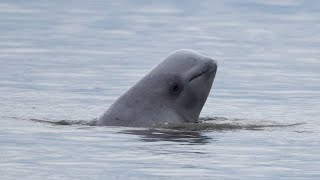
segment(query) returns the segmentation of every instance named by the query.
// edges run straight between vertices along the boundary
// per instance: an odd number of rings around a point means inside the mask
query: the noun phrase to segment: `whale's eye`
[[[169,91],[170,95],[174,95],[175,96],[180,94],[183,88],[182,84],[178,82],[172,82],[171,84],[170,82]]]
[[[169,96],[174,97],[176,97],[184,90],[184,86],[182,78],[178,75],[174,74],[172,75],[168,75],[167,73],[167,76],[165,80],[166,85],[164,87],[166,88],[166,92]]]
[[[172,87],[172,91],[176,92],[177,90],[178,92],[179,86],[178,84],[174,84]]]

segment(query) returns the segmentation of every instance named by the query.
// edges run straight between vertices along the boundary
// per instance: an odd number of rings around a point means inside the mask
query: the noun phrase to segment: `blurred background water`
[[[0,5],[0,167],[1,179],[186,179],[235,179],[239,178],[266,179],[320,179],[320,60],[320,2],[315,0],[306,1],[298,0],[276,0],[264,1],[260,0],[184,1],[83,1],[39,1],[1,0]],[[201,117],[220,117],[241,119],[245,122],[256,123],[273,122],[281,124],[307,123],[299,126],[280,128],[268,128],[261,130],[239,130],[184,132],[153,132],[147,129],[138,129],[118,127],[56,126],[43,123],[36,123],[28,119],[67,120],[90,120],[100,115],[124,92],[172,51],[183,48],[192,49],[203,54],[213,57],[219,61],[219,67],[212,91],[202,112]]]

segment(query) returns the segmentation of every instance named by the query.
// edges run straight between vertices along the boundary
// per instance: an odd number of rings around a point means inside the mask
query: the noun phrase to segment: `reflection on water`
[[[298,130],[303,127],[306,123],[281,124],[274,122],[254,122],[250,122],[250,120],[240,119],[230,119],[223,117],[204,117],[200,119],[199,123],[189,123],[167,124],[158,124],[153,126],[149,128],[135,128],[125,127],[125,130],[121,130],[122,127],[111,127],[105,126],[106,129],[111,128],[119,128],[118,133],[125,134],[138,135],[140,141],[147,142],[167,141],[184,143],[189,144],[205,144],[213,142],[213,138],[202,134],[213,131],[225,131],[246,130],[248,131],[279,130],[279,129],[301,133],[310,132],[309,131]],[[90,121],[80,120],[63,120],[55,121],[51,120],[29,119],[32,121],[39,123],[44,123],[57,126],[74,126],[78,128],[86,128],[96,126],[97,118]]]
[[[204,136],[201,132],[191,131],[178,131],[167,129],[138,129],[140,130],[134,129],[136,130],[125,130],[118,133],[124,133],[128,134],[139,135],[141,141],[149,142],[162,141],[183,142],[193,144],[204,144],[209,143],[208,139],[209,141],[210,139],[212,143],[211,137]]]

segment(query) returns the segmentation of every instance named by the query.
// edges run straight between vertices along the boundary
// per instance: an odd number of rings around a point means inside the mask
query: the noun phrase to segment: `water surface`
[[[0,146],[0,169],[1,179],[182,179],[235,179],[240,177],[255,179],[316,179],[320,177],[320,112],[320,33],[320,1],[301,1],[297,0],[275,1],[230,0],[216,1],[153,1],[10,1],[2,0],[0,4]],[[224,117],[231,123],[256,124],[283,124],[306,123],[298,126],[282,127],[268,127],[257,130],[239,129],[196,131],[176,131],[115,127],[95,127],[83,125],[66,126],[30,121],[34,119],[55,121],[64,120],[90,120],[100,115],[124,92],[172,51],[184,48],[191,49],[219,60],[219,67],[212,91],[202,112],[201,117]]]

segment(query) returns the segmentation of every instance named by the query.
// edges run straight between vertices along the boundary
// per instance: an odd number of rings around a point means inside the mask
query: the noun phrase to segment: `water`
[[[320,1],[302,1],[296,0],[274,1],[231,0],[215,1],[109,1],[11,1],[1,0],[0,5],[0,116],[0,169],[1,179],[184,179],[235,179],[239,178],[264,179],[316,179],[320,177],[320,112],[320,12]],[[190,132],[117,127],[95,127],[83,125],[64,126],[31,121],[37,119],[53,121],[66,120],[90,120],[102,114],[112,102],[172,51],[187,48],[218,59],[219,67],[212,91],[202,112],[201,117],[224,117],[232,123],[255,124],[283,124],[306,123],[297,126],[281,127],[268,127],[260,129],[235,129],[194,131]]]

